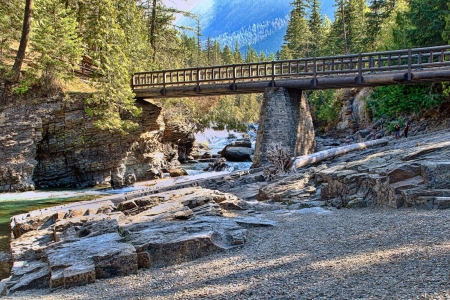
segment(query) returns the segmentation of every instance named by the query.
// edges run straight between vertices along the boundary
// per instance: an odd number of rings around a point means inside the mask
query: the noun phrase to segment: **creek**
[[[84,189],[70,190],[66,189],[54,190],[38,190],[30,192],[18,193],[8,193],[0,194],[0,251],[9,251],[10,228],[9,223],[12,216],[47,207],[75,202],[92,200],[104,196],[114,194],[121,194],[136,190],[147,188],[150,186],[162,186],[180,182],[220,175],[239,170],[245,170],[250,168],[252,162],[227,162],[228,167],[226,171],[222,172],[206,172],[202,171],[208,166],[208,163],[203,163],[185,164],[181,166],[188,172],[189,176],[185,176],[177,178],[167,178],[156,180],[135,183],[134,186],[121,189]],[[207,151],[212,154],[216,154],[224,148],[228,144],[237,139],[242,137],[240,133],[223,131],[205,130],[205,132],[196,134],[196,138],[199,143],[207,144],[210,149],[202,152]],[[252,140],[254,140],[254,134],[250,133]]]

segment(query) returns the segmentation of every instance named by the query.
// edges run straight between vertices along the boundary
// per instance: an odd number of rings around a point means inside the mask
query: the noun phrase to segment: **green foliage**
[[[308,94],[308,98],[312,108],[312,114],[315,120],[317,120],[322,127],[326,127],[332,124],[335,124],[339,116],[339,113],[342,106],[342,96],[339,90],[323,90],[321,91],[312,91]]]
[[[281,50],[281,58],[286,59],[306,57],[310,56],[312,50],[311,47],[311,34],[310,27],[308,23],[306,10],[307,6],[306,1],[301,0],[297,0],[292,3],[294,7],[290,14],[290,17],[284,38],[285,43]]]
[[[432,46],[447,44],[442,35],[446,25],[445,20],[449,15],[450,13],[447,0],[410,0],[410,10],[405,12],[406,17],[409,21],[409,26],[405,28],[408,40],[410,40],[413,47]]]
[[[248,95],[224,96],[220,98],[218,105],[212,108],[205,117],[203,120],[215,125],[213,127],[220,130],[225,129],[232,130],[234,129],[242,131],[246,130],[247,125],[245,124],[258,122],[260,107],[262,100],[262,95],[251,94]]]
[[[30,86],[30,82],[25,80],[21,80],[18,85],[12,88],[13,93],[17,94],[18,95],[23,95],[29,90]]]
[[[81,60],[82,53],[81,40],[78,36],[76,16],[71,10],[67,9],[63,3],[59,0],[36,0],[34,12],[35,16],[32,33],[31,42],[34,51],[38,53],[36,69],[41,75],[41,85],[45,93],[53,90],[59,79],[66,79],[71,77],[69,70],[73,70]]]
[[[198,130],[205,128],[213,128],[221,130],[225,129],[245,131],[248,123],[257,123],[259,119],[259,113],[262,100],[262,95],[258,94],[248,94],[246,95],[233,95],[217,97],[212,97],[198,98],[194,101],[188,98],[180,99],[167,99],[162,102],[163,106],[168,110],[167,115],[171,118],[182,119],[195,125]]]
[[[376,88],[370,96],[368,100],[368,105],[375,117],[380,117],[384,115],[392,118],[401,114],[399,113],[405,113],[418,112],[422,109],[426,109],[441,104],[445,99],[442,93],[442,85],[431,85],[423,84],[421,85],[400,85],[380,87]]]
[[[9,49],[11,41],[18,41],[20,38],[20,34],[21,30],[24,6],[25,2],[18,0],[2,0],[0,3],[0,64],[4,58],[12,58],[7,55],[7,51],[5,51]]]
[[[136,69],[140,61],[134,60],[135,55],[141,55],[141,53],[136,53],[137,49],[145,49],[141,44],[146,41],[142,36],[143,32],[134,32],[129,26],[129,14],[137,11],[125,5],[119,12],[118,5],[115,0],[90,0],[92,9],[91,14],[86,16],[84,27],[85,34],[84,38],[88,49],[98,70],[98,76],[92,79],[91,83],[98,90],[93,96],[86,100],[87,113],[96,118],[96,126],[102,129],[124,134],[138,125],[132,119],[140,114],[141,110],[136,107],[133,93],[129,84],[131,75]],[[130,9],[129,13],[123,13],[125,9]],[[133,33],[139,37],[132,37]],[[138,14],[139,18],[143,16]]]

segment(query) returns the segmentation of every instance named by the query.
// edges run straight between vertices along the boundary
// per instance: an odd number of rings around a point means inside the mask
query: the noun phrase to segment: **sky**
[[[174,7],[181,10],[188,11],[189,11],[199,3],[203,1],[204,0],[163,0],[167,7]]]

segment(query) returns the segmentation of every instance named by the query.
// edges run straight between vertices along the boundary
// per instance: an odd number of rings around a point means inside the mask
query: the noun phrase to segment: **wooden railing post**
[[[410,48],[408,51],[408,71],[406,75],[406,78],[404,78],[408,81],[412,81],[412,51]]]
[[[271,87],[275,87],[275,63],[276,62],[272,61],[272,75],[271,73],[272,77],[271,75],[272,78],[271,83],[268,85]]]
[[[358,55],[358,71],[357,84],[361,84],[363,83],[362,68],[362,63],[363,65],[362,59],[362,55],[360,52]]]
[[[317,76],[317,62],[316,58],[313,58],[313,78],[311,82],[311,84],[313,87],[317,87],[318,83]]]
[[[195,91],[198,93],[200,93],[200,69],[201,68],[197,67],[197,81],[196,79],[197,83],[196,81],[197,87],[196,85]]]
[[[167,72],[163,71],[163,87],[161,91],[161,93],[164,97],[166,94],[166,73]]]

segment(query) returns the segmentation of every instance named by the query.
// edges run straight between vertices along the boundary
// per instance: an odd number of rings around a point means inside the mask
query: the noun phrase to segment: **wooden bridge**
[[[289,60],[189,68],[135,73],[132,79],[132,87],[137,98],[168,98],[219,95],[242,93],[260,93],[269,87],[280,87],[304,90],[345,88],[358,87],[450,81],[450,45],[441,46],[381,52],[355,54],[326,57],[306,58]]]

